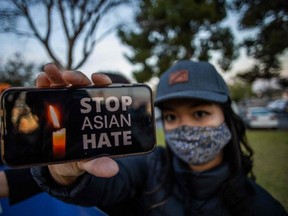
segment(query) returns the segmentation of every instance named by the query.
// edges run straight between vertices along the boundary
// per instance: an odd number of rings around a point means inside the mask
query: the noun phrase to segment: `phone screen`
[[[13,167],[34,165],[39,164],[48,164],[67,161],[72,161],[103,156],[115,156],[139,154],[149,152],[154,149],[156,141],[154,115],[151,89],[145,85],[126,85],[128,86],[90,87],[74,88],[52,89],[42,89],[38,88],[26,89],[11,89],[3,93],[1,100],[2,118],[1,116],[2,138],[2,157],[4,162],[8,165]]]

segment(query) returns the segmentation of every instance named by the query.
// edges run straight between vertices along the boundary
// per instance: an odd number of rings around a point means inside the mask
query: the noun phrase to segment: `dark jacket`
[[[36,184],[31,175],[30,170],[29,168],[21,169],[8,169],[4,170],[7,180],[9,188],[9,204],[11,205],[16,204],[24,200],[42,192],[43,192],[40,187]]]
[[[219,194],[221,186],[227,179],[229,175],[229,165],[225,163],[211,170],[199,173],[193,172],[183,165],[175,157],[172,162],[174,170],[172,174],[175,180],[172,185],[161,185],[164,169],[167,158],[163,148],[157,148],[154,152],[148,155],[123,158],[118,160],[120,171],[115,177],[109,179],[96,177],[85,173],[76,184],[66,187],[61,187],[53,182],[46,167],[32,168],[32,175],[40,187],[52,195],[66,202],[87,206],[96,206],[108,213],[110,215],[160,215],[173,216],[178,215],[227,216],[232,215],[224,204]],[[255,216],[274,216],[287,215],[281,204],[277,201],[262,188],[251,181],[246,179],[255,191],[255,198],[253,201],[253,211]]]

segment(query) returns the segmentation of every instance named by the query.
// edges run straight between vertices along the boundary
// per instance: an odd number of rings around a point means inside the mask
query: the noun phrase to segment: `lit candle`
[[[50,105],[49,108],[50,113],[54,128],[60,130],[55,131],[52,135],[53,151],[53,156],[56,158],[61,158],[65,157],[66,145],[66,129],[64,128],[60,129],[60,124],[53,106]]]

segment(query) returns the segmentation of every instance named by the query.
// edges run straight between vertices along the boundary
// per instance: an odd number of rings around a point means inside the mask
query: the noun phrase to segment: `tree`
[[[262,73],[260,68],[257,64],[252,67],[244,71],[239,71],[235,76],[244,82],[248,83],[252,83],[257,80],[257,79],[262,78]],[[274,74],[270,74],[270,78],[275,77],[278,75],[276,74],[272,73]]]
[[[67,69],[76,69],[82,66],[91,54],[96,44],[100,41],[110,32],[119,27],[120,23],[115,24],[110,26],[106,26],[106,30],[96,37],[96,32],[102,19],[119,6],[128,2],[128,0],[47,0],[6,0],[1,2],[0,11],[0,32],[7,32],[14,33],[20,36],[25,36],[35,38],[43,47],[51,59],[60,66]],[[66,44],[67,52],[64,53],[64,60],[58,55],[53,43],[63,37],[63,44]],[[76,60],[76,53],[81,57]],[[63,31],[59,31],[59,24],[60,26]]]
[[[210,60],[213,54],[217,53],[219,57],[218,62],[224,71],[229,69],[230,64],[238,55],[235,49],[234,39],[230,29],[224,26],[222,22],[226,17],[226,8],[225,1],[221,0],[210,1],[200,0],[141,0],[139,3],[139,9],[136,13],[134,26],[126,27],[118,32],[123,43],[132,49],[130,53],[126,54],[126,58],[133,64],[137,66],[133,73],[135,79],[139,82],[147,81],[152,77],[161,75],[174,61],[182,59]]]
[[[287,77],[285,78],[286,77],[281,77],[279,80],[279,85],[280,85],[282,89],[287,89],[288,91],[288,78]]]
[[[288,0],[262,1],[238,0],[233,0],[230,6],[234,12],[238,12],[240,16],[239,25],[239,30],[254,30],[253,35],[246,37],[243,41],[242,46],[246,48],[248,56],[253,57],[256,63],[251,70],[247,71],[242,76],[247,76],[250,80],[252,77],[247,73],[253,73],[253,81],[258,78],[269,79],[278,75],[281,68],[278,57],[287,49],[288,45],[288,27]]]
[[[251,84],[249,84],[239,81],[238,81],[232,85],[229,85],[230,95],[231,93],[231,99],[236,102],[238,102],[245,99],[250,97],[254,95],[252,91],[252,87]]]
[[[7,83],[11,85],[12,86],[26,86],[31,85],[33,80],[34,80],[36,72],[40,72],[40,64],[38,65],[35,64],[30,62],[26,62],[23,57],[20,53],[17,53],[3,65],[1,63],[0,68],[0,77],[1,83]]]

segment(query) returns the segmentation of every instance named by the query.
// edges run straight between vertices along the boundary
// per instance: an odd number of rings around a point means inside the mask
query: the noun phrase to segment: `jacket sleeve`
[[[37,185],[32,176],[29,168],[25,168],[21,169],[7,169],[4,171],[7,178],[7,180],[9,188],[9,201],[10,205],[12,205],[22,201],[33,196],[42,192],[41,188]]]
[[[117,175],[111,178],[99,178],[87,173],[83,174],[78,180],[77,182],[69,186],[59,186],[52,178],[47,167],[35,167],[30,170],[37,184],[45,191],[51,195],[65,202],[79,205],[105,207],[113,205],[128,199],[134,196],[141,190],[143,189],[143,185],[146,181],[147,175],[147,165],[145,156],[134,156],[117,160],[120,169]]]
[[[288,214],[285,209],[279,201],[277,200],[269,193],[263,188],[255,183],[254,184],[255,191],[256,193],[255,212],[254,216],[288,216]]]

